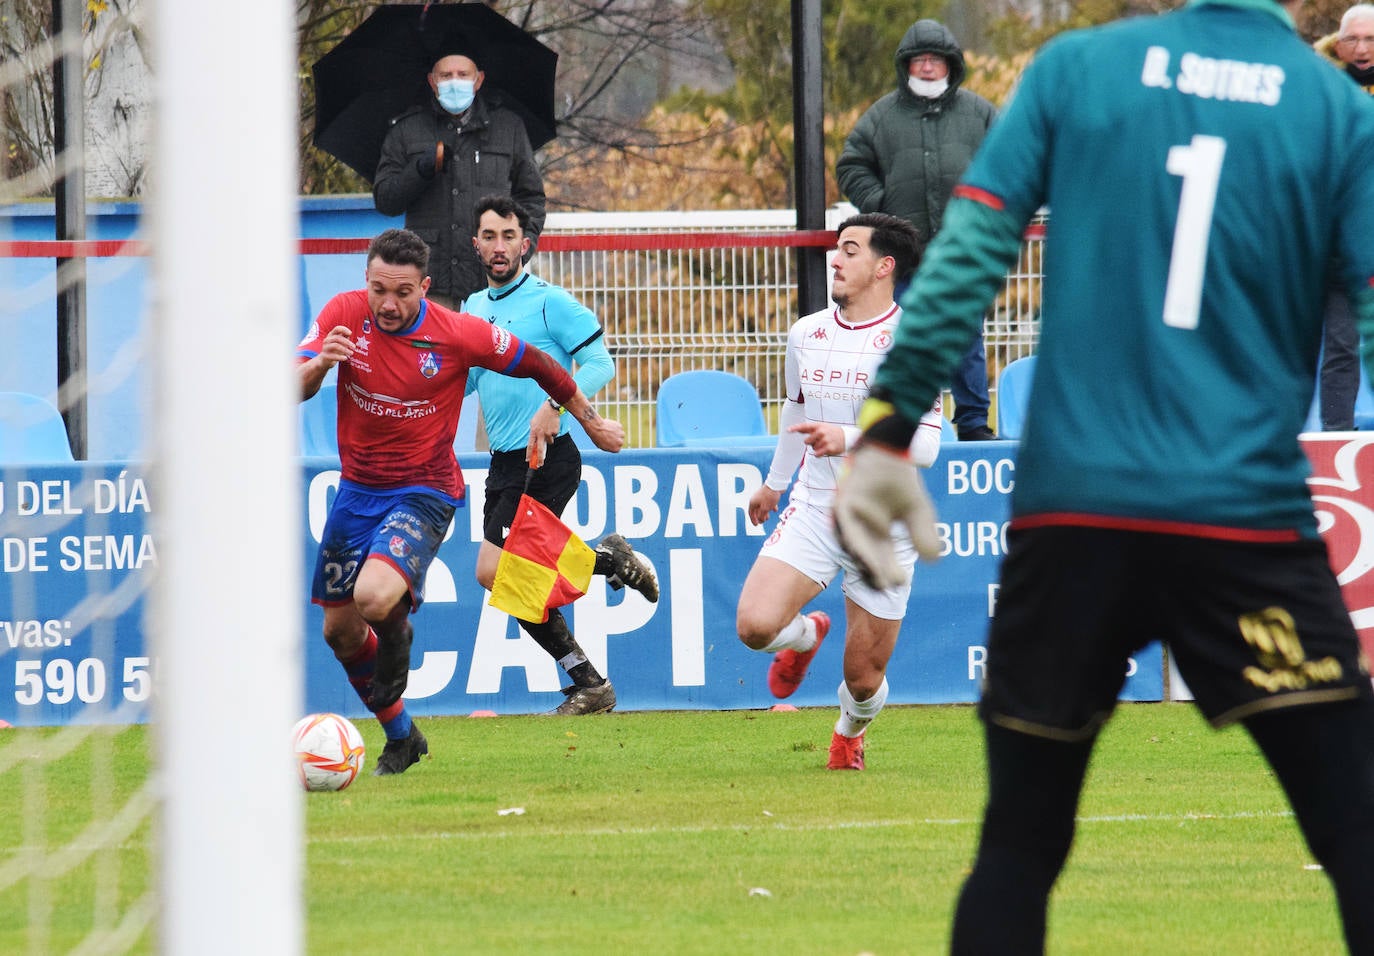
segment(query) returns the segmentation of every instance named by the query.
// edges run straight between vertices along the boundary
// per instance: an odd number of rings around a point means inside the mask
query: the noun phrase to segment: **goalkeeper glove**
[[[935,510],[918,470],[905,455],[870,443],[861,443],[851,455],[848,468],[838,487],[834,510],[834,520],[840,544],[858,565],[863,578],[875,588],[887,588],[906,583],[907,577],[898,563],[892,538],[892,526],[895,521],[906,526],[918,554],[923,559],[933,561],[941,555],[942,545],[935,527]]]

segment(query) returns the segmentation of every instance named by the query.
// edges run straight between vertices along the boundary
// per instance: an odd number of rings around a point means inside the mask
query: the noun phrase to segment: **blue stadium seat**
[[[1319,386],[1314,392],[1307,419],[1302,427],[1302,432],[1320,432],[1321,430]]]
[[[23,392],[0,392],[0,463],[37,463],[70,462],[74,461],[61,413],[50,402],[39,396]]]
[[[996,380],[997,410],[997,435],[999,439],[1019,440],[1024,430],[1026,406],[1032,385],[1036,360],[1036,355],[1029,355],[1013,361],[1003,367]]]
[[[321,385],[318,393],[300,405],[301,455],[307,457],[338,458],[337,431],[337,386],[335,382],[328,381]]]
[[[717,370],[692,370],[671,375],[660,384],[656,402],[656,444],[661,447],[709,446],[767,444],[774,440],[767,430],[757,389],[746,379],[728,372]]]
[[[479,395],[475,391],[466,395],[462,404],[455,436],[454,447],[455,453],[460,454],[470,453],[477,450],[477,436],[478,426],[481,416]]]
[[[1374,393],[1371,389],[1370,380],[1362,360],[1360,366],[1360,382],[1356,397],[1354,412],[1355,425],[1358,430],[1363,431],[1374,430]]]

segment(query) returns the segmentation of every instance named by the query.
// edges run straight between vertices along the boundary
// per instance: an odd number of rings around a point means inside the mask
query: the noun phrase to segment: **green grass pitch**
[[[433,755],[397,778],[369,776],[382,742],[377,724],[360,722],[369,750],[367,774],[342,793],[305,795],[307,951],[312,954],[756,954],[938,954],[946,951],[953,902],[974,850],[984,793],[981,731],[971,707],[888,707],[871,729],[866,772],[830,772],[823,769],[835,710],[629,713],[583,718],[519,717],[421,719]],[[1315,868],[1279,789],[1244,731],[1212,732],[1187,704],[1122,705],[1100,743],[1081,808],[1077,843],[1050,905],[1050,954],[1322,954],[1343,952],[1334,899],[1324,874]],[[102,907],[95,872],[116,873],[116,910],[147,892],[152,878],[148,823],[85,863],[46,877],[38,895],[32,877],[5,881],[17,858],[80,834],[97,803],[89,784],[93,754],[109,753],[119,799],[146,781],[147,729],[113,728],[41,767],[21,756],[63,733],[54,729],[0,731],[0,752],[14,757],[0,777],[0,953],[67,952]],[[145,933],[129,951],[153,952],[152,934]]]

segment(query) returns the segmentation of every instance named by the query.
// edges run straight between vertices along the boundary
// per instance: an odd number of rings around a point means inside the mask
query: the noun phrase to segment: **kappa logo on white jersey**
[[[829,338],[829,334],[827,329],[823,327],[817,327],[809,336],[811,339],[819,341],[827,341]]]

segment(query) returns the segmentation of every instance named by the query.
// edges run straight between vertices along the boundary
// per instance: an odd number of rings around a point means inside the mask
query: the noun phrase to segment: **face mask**
[[[475,97],[475,84],[473,80],[456,79],[440,81],[437,85],[437,98],[445,110],[453,114],[461,113],[470,107]]]
[[[933,80],[925,80],[912,76],[908,76],[908,86],[912,93],[919,97],[934,99],[943,94],[948,88],[948,76]]]

